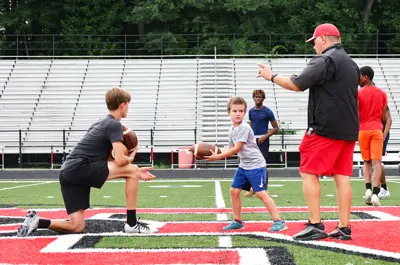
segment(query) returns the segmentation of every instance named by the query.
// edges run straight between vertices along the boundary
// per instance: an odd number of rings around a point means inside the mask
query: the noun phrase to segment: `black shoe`
[[[309,222],[304,226],[306,226],[303,230],[293,236],[293,239],[296,240],[306,241],[307,240],[316,240],[326,238],[328,237],[328,235],[324,230],[324,226],[322,223],[312,224]]]
[[[341,240],[350,240],[352,239],[351,234],[351,229],[349,225],[348,227],[344,227],[340,228],[338,227],[330,233],[329,232],[329,237]]]

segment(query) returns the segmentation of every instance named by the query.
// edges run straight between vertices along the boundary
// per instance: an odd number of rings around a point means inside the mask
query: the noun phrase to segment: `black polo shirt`
[[[308,113],[308,127],[313,129],[316,134],[329,138],[341,140],[357,140],[359,128],[358,105],[358,99],[359,69],[357,65],[348,55],[344,50],[341,44],[334,44],[326,49],[321,55],[314,57],[300,75],[292,75],[291,80],[303,91],[309,88]]]

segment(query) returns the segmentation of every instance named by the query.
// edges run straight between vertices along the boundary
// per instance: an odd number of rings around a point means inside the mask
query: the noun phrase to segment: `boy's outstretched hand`
[[[209,156],[204,156],[204,160],[205,159],[209,161],[214,161],[219,160],[221,159],[219,155],[215,153],[211,148],[210,150],[212,154]]]
[[[146,181],[156,178],[156,176],[150,173],[149,170],[151,170],[155,167],[141,167],[140,169],[139,167],[140,177],[142,180]]]

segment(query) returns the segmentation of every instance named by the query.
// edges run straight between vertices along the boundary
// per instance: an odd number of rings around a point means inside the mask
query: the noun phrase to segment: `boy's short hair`
[[[112,111],[118,109],[119,107],[122,103],[128,103],[131,101],[131,97],[130,93],[126,90],[122,88],[115,87],[108,90],[105,96],[105,100],[107,105],[108,110]]]
[[[229,113],[231,109],[232,104],[233,105],[244,105],[245,107],[245,112],[247,109],[247,104],[245,100],[241,97],[233,97],[232,99],[231,97],[227,104],[227,109]]]
[[[265,97],[265,93],[264,90],[254,90],[252,93],[252,98],[254,98],[256,94],[261,94],[262,98],[265,99],[266,95]]]
[[[364,76],[366,76],[372,81],[374,77],[374,73],[373,69],[369,66],[364,66],[360,68],[360,74]]]

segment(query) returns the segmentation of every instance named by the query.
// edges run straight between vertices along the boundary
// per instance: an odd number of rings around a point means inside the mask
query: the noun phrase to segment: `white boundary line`
[[[395,183],[400,184],[400,181],[387,180],[391,183]]]
[[[22,188],[32,186],[42,185],[50,183],[49,181],[45,182],[30,184],[17,186],[2,188],[0,188],[0,191],[7,190],[15,189],[18,188]]]

